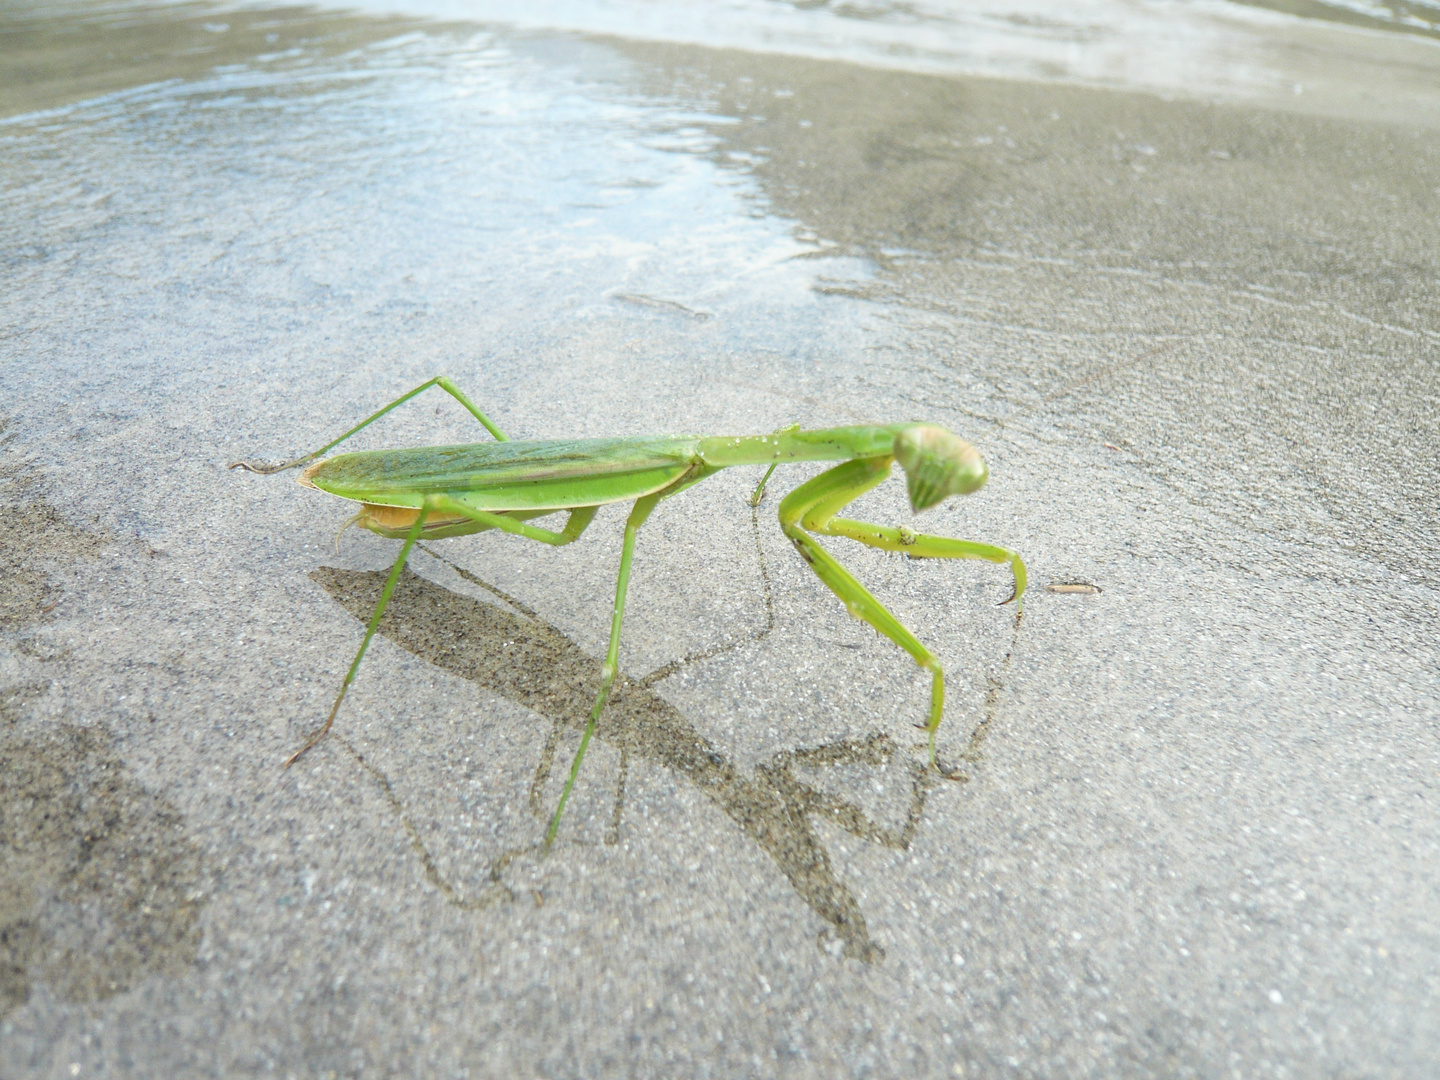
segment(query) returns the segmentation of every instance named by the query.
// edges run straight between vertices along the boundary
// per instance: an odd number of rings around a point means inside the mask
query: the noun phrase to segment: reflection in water
[[[711,798],[773,860],[807,904],[831,926],[821,938],[834,937],[847,956],[874,963],[884,952],[871,941],[863,913],[849,887],[836,875],[827,852],[811,825],[814,817],[823,817],[854,835],[896,850],[908,848],[937,775],[908,756],[885,734],[780,753],[749,776],[744,775],[675,708],[649,688],[652,682],[676,671],[677,663],[642,681],[620,674],[595,736],[628,755],[655,762],[684,777]],[[599,663],[559,631],[507,597],[521,615],[453,592],[407,571],[398,584],[379,631],[411,653],[521,705],[563,727],[582,728],[598,688]],[[895,762],[904,766],[909,788],[905,817],[898,829],[877,824],[855,803],[818,789],[797,774],[848,766],[883,768]],[[384,775],[360,757],[402,818],[430,879],[454,903],[469,908],[483,907],[512,895],[500,879],[503,869],[519,852],[508,852],[490,866],[490,883],[480,895],[464,899],[442,877]],[[369,620],[387,574],[319,567],[310,576],[359,620]],[[536,787],[543,783],[556,740],[552,734],[543,757]]]

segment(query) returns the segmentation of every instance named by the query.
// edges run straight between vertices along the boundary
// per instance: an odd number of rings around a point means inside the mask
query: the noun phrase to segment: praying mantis
[[[944,675],[935,655],[814,538],[818,535],[849,538],[865,545],[918,558],[965,558],[1009,565],[1013,578],[1012,600],[1019,611],[1027,583],[1021,555],[1005,547],[840,518],[839,511],[888,477],[895,461],[905,472],[910,505],[917,513],[951,496],[972,493],[987,481],[988,469],[978,450],[941,426],[918,422],[802,430],[797,425],[766,435],[732,436],[677,435],[573,440],[510,440],[447,376],[437,376],[410,390],[315,452],[275,466],[241,461],[229,466],[267,475],[302,466],[299,484],[361,504],[352,522],[379,535],[404,540],[361,643],[324,724],[284,763],[288,768],[330,731],[416,542],[498,530],[556,547],[573,543],[605,504],[629,501],[607,653],[601,668],[601,685],[544,841],[547,851],[553,842],[587,749],[615,679],[626,596],[637,534],[658,503],[731,466],[769,465],[751,500],[757,505],[774,470],[783,462],[842,462],[800,485],[779,503],[779,525],[808,565],[850,612],[906,651],[933,678],[927,723],[930,766],[936,768],[935,737],[944,709]],[[494,437],[494,442],[323,455],[387,413],[434,386],[450,394]],[[569,514],[559,532],[529,524],[531,520],[560,512]]]

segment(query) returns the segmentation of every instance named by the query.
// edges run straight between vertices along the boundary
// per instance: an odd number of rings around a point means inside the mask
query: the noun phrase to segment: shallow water
[[[1440,56],[1434,4],[646,4],[389,4],[369,10],[132,3],[0,10],[0,553],[9,594],[0,609],[0,818],[0,1071],[7,1075],[922,1075],[1425,1075],[1440,1057],[1435,914],[1440,490],[1439,152]],[[894,646],[850,620],[747,497],[757,477],[725,473],[662,506],[642,533],[621,655],[623,681],[549,858],[537,851],[605,645],[622,515],[611,509],[572,547],[535,551],[496,535],[448,541],[418,556],[329,740],[289,772],[278,767],[327,710],[395,545],[367,536],[332,542],[346,510],[287,481],[227,471],[231,460],[299,455],[441,370],[515,437],[731,432],[929,417],[977,442],[992,468],[985,490],[927,514],[923,528],[1017,547],[1033,575],[1022,622],[1009,613],[1003,569],[902,560],[830,546],[938,654],[949,675],[941,754],[965,782],[927,774],[915,745],[929,683]],[[426,397],[357,437],[356,446],[458,442],[480,433],[451,401]],[[859,517],[910,521],[894,481],[857,504]]]

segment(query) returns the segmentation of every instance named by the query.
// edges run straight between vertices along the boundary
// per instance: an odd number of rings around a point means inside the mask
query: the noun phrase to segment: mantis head
[[[934,425],[918,424],[904,429],[895,437],[893,455],[906,473],[909,500],[914,510],[918,512],[938,503],[952,494],[968,494],[982,487],[988,478],[988,469],[982,457],[975,448],[946,429]]]

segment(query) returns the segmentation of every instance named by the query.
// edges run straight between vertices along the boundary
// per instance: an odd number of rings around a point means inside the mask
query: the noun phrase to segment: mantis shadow
[[[778,753],[748,776],[738,769],[673,706],[649,688],[652,682],[679,669],[679,661],[642,680],[619,673],[595,737],[621,751],[621,779],[610,843],[618,828],[627,760],[630,754],[682,776],[706,795],[772,859],[804,902],[829,925],[818,944],[838,943],[844,955],[874,964],[885,952],[870,939],[865,918],[851,890],[836,874],[827,851],[812,827],[813,819],[824,818],[856,836],[898,851],[909,847],[938,774],[908,756],[885,734]],[[583,729],[599,685],[599,661],[521,604],[471,575],[464,576],[507,600],[518,612],[462,595],[405,570],[377,631],[414,655],[522,706],[553,724],[531,795],[536,806],[562,728]],[[897,829],[875,823],[858,804],[817,788],[796,773],[845,766],[883,767],[898,759],[907,770],[910,790],[904,822]],[[319,566],[309,576],[362,623],[370,619],[387,575]],[[492,864],[487,897],[465,902],[440,875],[387,779],[350,747],[365,768],[381,783],[433,881],[451,902],[473,909],[510,895],[499,876],[515,852]]]

